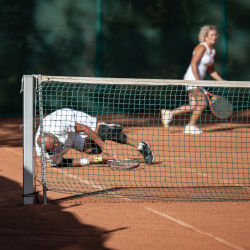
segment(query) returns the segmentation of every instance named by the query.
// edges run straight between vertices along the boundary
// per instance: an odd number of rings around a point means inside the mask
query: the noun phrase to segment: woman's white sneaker
[[[183,132],[187,134],[200,134],[204,132],[195,126],[193,125],[187,125],[186,124],[185,129]]]
[[[162,125],[163,123],[164,127],[168,127],[170,122],[172,121],[172,114],[170,110],[161,110],[162,121]]]

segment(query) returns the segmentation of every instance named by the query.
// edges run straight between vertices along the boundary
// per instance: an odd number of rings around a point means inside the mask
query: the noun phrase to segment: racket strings
[[[218,98],[216,98],[211,100],[211,106],[212,110],[216,113],[217,116],[222,118],[226,118],[232,115],[233,109],[232,105],[224,98],[222,97]]]
[[[109,162],[109,166],[113,169],[126,169],[128,170],[136,167],[139,166],[139,162],[135,160],[114,160],[116,161],[111,161]]]

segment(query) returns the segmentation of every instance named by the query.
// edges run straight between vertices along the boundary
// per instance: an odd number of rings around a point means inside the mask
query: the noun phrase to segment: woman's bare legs
[[[202,113],[205,109],[207,105],[206,97],[203,93],[199,88],[194,88],[196,89],[189,90],[188,94],[189,96],[189,105],[185,105],[178,108],[174,110],[171,110],[172,117],[173,116],[174,116],[192,112],[192,114],[190,120],[188,124],[191,125],[195,125],[196,123],[199,119]]]
[[[207,101],[206,97],[203,93],[199,88],[194,88],[196,89],[189,90],[188,94],[189,98],[189,104],[185,105],[173,110],[162,110],[161,112],[162,118],[162,122],[165,127],[168,127],[169,124],[172,120],[174,116],[188,113],[192,113],[191,117],[189,122],[185,127],[184,133],[199,134],[203,132],[195,126],[196,123],[199,119],[202,113],[205,109],[207,105]]]

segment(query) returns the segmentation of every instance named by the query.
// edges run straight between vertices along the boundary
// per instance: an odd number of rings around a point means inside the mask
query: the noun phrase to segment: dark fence
[[[198,44],[197,38],[200,27],[206,24],[214,24],[218,29],[221,37],[215,47],[217,52],[215,68],[229,80],[249,80],[250,50],[249,38],[250,8],[249,0],[242,0],[237,2],[232,0],[213,0],[209,1],[191,0],[179,0],[175,1],[161,0],[84,0],[45,1],[23,0],[10,0],[0,2],[1,15],[0,30],[0,51],[1,55],[0,80],[0,115],[15,114],[22,113],[22,96],[20,90],[22,75],[33,74],[74,76],[89,76],[176,79],[182,79],[190,60],[193,48]]]

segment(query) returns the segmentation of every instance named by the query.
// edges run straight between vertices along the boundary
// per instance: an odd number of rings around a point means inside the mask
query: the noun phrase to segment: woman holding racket
[[[218,38],[218,34],[217,30],[215,26],[206,25],[201,28],[198,37],[200,42],[194,49],[191,61],[183,80],[204,80],[207,71],[210,73],[211,77],[217,80],[223,80],[215,70],[214,65],[214,61],[216,53],[215,49],[213,47],[216,43]],[[200,88],[196,86],[186,86],[186,90],[188,91],[189,101],[189,105],[185,105],[178,108],[174,110],[162,110],[161,113],[163,126],[167,127],[172,120],[174,116],[179,115],[186,113],[192,113],[189,123],[185,127],[184,133],[193,134],[199,134],[203,132],[203,131],[196,127],[196,123],[199,119],[202,113],[205,109],[207,105],[207,100],[206,96]]]

